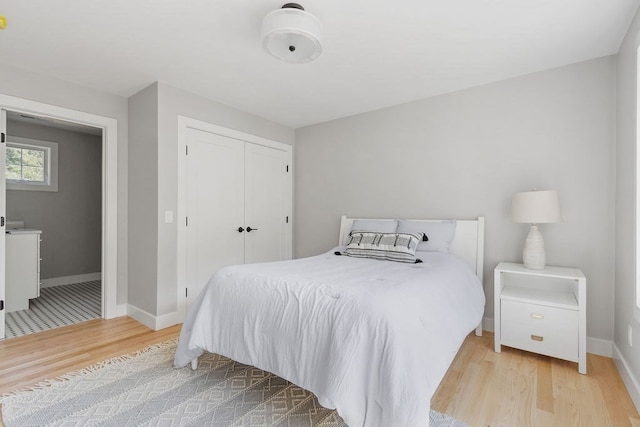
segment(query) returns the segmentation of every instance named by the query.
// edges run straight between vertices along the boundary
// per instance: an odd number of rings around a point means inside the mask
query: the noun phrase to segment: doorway
[[[101,187],[101,266],[100,271],[101,303],[101,317],[109,319],[126,314],[126,301],[118,306],[117,299],[118,247],[117,243],[118,237],[117,215],[118,211],[118,170],[117,153],[118,139],[117,120],[102,116],[15,97],[0,94],[0,129],[3,143],[6,135],[6,117],[7,111],[33,116],[70,125],[76,124],[100,129],[102,142]],[[0,229],[0,267],[5,270],[6,246],[5,220],[6,216],[5,189],[5,168],[0,168]],[[6,287],[4,274],[0,278],[0,340],[5,336],[5,315],[4,304]],[[0,153],[0,164],[5,165],[5,144],[1,144]]]
[[[28,114],[7,111],[6,154],[6,253],[5,337],[10,338],[77,323],[102,317],[101,267],[102,177],[102,129]]]

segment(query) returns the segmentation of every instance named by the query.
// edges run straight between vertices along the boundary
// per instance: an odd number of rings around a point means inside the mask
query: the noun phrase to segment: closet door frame
[[[177,285],[176,289],[177,305],[177,312],[179,321],[183,321],[186,313],[187,305],[187,297],[186,293],[187,285],[187,190],[187,142],[189,129],[195,129],[220,135],[226,137],[236,139],[241,143],[246,142],[276,149],[285,152],[288,157],[288,174],[289,178],[287,183],[288,201],[287,211],[288,221],[285,238],[288,243],[288,249],[287,258],[291,258],[293,253],[292,246],[293,238],[292,234],[293,226],[293,147],[287,144],[195,119],[186,116],[178,115],[178,151],[177,186],[178,190],[176,219],[177,227]]]

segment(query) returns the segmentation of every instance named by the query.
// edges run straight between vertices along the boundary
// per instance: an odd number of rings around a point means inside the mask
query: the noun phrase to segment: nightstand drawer
[[[529,351],[573,361],[578,361],[579,316],[577,310],[572,310],[507,300],[501,300],[501,342],[505,345]]]

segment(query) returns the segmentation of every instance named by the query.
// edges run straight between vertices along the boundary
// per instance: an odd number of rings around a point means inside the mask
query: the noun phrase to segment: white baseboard
[[[90,281],[101,280],[102,276],[101,271],[96,273],[92,273],[77,275],[59,277],[55,278],[43,279],[41,281],[41,288],[57,286],[70,284]]]
[[[125,304],[118,304],[116,307],[116,313],[115,317],[117,317],[126,316],[128,313],[128,306],[125,302]]]
[[[587,352],[598,355],[611,358],[612,354],[613,343],[612,341],[599,339],[597,338],[587,337]],[[494,318],[483,317],[483,330],[487,331],[494,332]]]
[[[494,332],[494,319],[492,318],[484,317],[482,321],[483,329],[483,330],[487,331]]]
[[[612,358],[613,351],[612,350],[613,346],[613,342],[608,340],[604,340],[596,338],[591,337],[587,337],[587,353],[595,354],[601,356]]]
[[[127,315],[128,315],[146,326],[155,331],[169,327],[180,323],[177,311],[163,316],[155,316],[135,306],[128,304],[127,309]]]
[[[173,312],[162,316],[156,317],[156,326],[155,330],[159,330],[181,323],[181,320],[178,319],[178,312]]]
[[[624,383],[635,406],[640,413],[640,383],[631,370],[627,362],[622,355],[615,343],[613,345],[613,359]]]

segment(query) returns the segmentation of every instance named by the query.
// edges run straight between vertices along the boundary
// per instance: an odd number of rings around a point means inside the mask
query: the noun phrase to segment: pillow
[[[364,219],[355,219],[352,224],[351,231],[364,231],[386,233],[393,233],[396,231],[398,224],[398,220],[394,219],[388,220]]]
[[[369,258],[402,262],[411,263],[422,262],[416,258],[415,253],[419,243],[423,237],[423,233],[381,233],[362,231],[351,231],[347,242],[348,244],[343,254],[348,256],[364,258]]]
[[[397,231],[399,233],[423,233],[427,236],[427,241],[420,241],[417,251],[449,252],[451,243],[455,235],[456,225],[456,220],[435,221],[431,222],[411,220],[399,220]]]
[[[389,220],[363,219],[355,219],[352,224],[351,231],[363,231],[385,233],[394,233],[396,230],[399,221],[395,219]],[[348,240],[348,236],[346,241],[343,244],[347,244]]]

